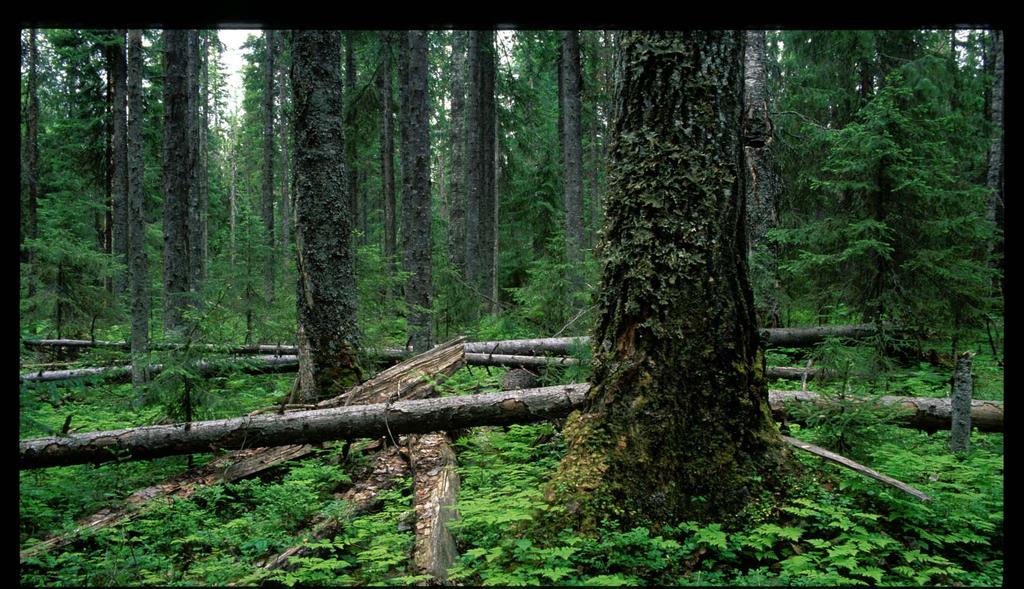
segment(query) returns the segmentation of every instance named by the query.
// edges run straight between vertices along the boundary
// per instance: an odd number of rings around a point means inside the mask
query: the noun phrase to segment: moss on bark
[[[762,495],[783,490],[794,465],[770,415],[751,291],[747,276],[740,136],[742,116],[742,32],[624,33],[622,85],[611,153],[599,319],[594,341],[595,370],[585,409],[571,417],[565,430],[569,451],[549,489],[549,500],[565,507],[559,524],[587,531],[607,518],[653,527],[689,519],[704,521],[726,517]]]

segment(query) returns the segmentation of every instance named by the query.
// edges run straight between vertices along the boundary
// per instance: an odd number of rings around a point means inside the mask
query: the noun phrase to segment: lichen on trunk
[[[766,492],[781,491],[794,466],[770,414],[751,290],[747,276],[740,138],[742,115],[742,33],[717,31],[623,33],[622,80],[610,158],[602,280],[598,299],[600,314],[594,339],[594,373],[585,408],[570,418],[564,431],[569,450],[548,490],[549,500],[563,507],[560,523],[587,531],[608,517],[632,525],[658,526],[689,519],[705,521],[729,516]]]

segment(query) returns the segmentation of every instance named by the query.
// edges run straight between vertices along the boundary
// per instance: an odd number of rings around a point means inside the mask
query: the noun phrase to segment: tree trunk
[[[382,66],[379,80],[382,114],[380,130],[380,152],[383,196],[384,204],[384,256],[389,269],[393,269],[397,250],[396,200],[395,192],[393,125],[392,98],[392,32],[380,32]]]
[[[38,201],[40,197],[39,190],[38,151],[39,102],[38,97],[38,63],[37,28],[31,28],[29,35],[28,102],[26,129],[27,162],[28,206],[28,237],[34,241],[38,236]],[[30,266],[28,295],[32,297],[35,293],[35,267],[33,261],[34,257],[30,249],[26,256]]]
[[[561,523],[591,532],[609,515],[627,525],[659,526],[684,520],[710,521],[734,514],[766,492],[782,492],[796,465],[771,418],[763,372],[764,364],[746,269],[742,198],[740,126],[742,118],[742,33],[725,31],[624,33],[622,44],[624,69],[611,156],[599,317],[594,340],[594,370],[585,408],[565,425],[568,450],[550,488],[549,500],[568,507]],[[699,365],[699,372],[681,369]]]
[[[990,250],[998,257],[996,261],[1001,271],[999,282],[1001,286],[1005,283],[1005,265],[1002,259],[1003,251],[1001,234],[1004,228],[1004,71],[1003,30],[991,30],[992,40],[993,82],[990,101],[990,120],[994,136],[989,150],[987,184],[990,192],[986,212],[986,218],[998,232]]]
[[[432,250],[431,227],[430,137],[427,77],[427,33],[423,31],[409,31],[403,36],[400,92],[401,98],[400,134],[402,159],[402,258],[403,270],[410,274],[405,286],[405,301],[409,309],[408,322],[408,340],[416,351],[428,350],[432,341],[432,289],[431,258]]]
[[[354,32],[350,30],[344,32],[345,42],[345,82],[344,95],[345,99],[346,163],[348,174],[349,193],[351,198],[350,207],[357,220],[361,219],[361,209],[364,205],[360,202],[358,176],[356,161],[356,142],[357,138],[355,118],[356,80],[357,71],[354,50]],[[360,225],[358,229],[364,229]]]
[[[577,31],[565,31],[562,46],[562,55],[559,74],[561,79],[562,96],[560,106],[564,128],[562,135],[562,146],[564,161],[564,189],[566,240],[566,259],[572,269],[572,280],[576,288],[580,287],[582,278],[578,272],[584,249],[582,179],[582,145],[580,104],[582,76],[580,67],[580,51]]]
[[[149,298],[148,257],[146,243],[145,195],[143,183],[144,177],[143,106],[143,64],[142,31],[138,29],[128,31],[128,61],[127,84],[128,115],[127,124],[127,216],[128,242],[127,246],[131,292],[131,328],[132,382],[136,388],[146,380],[144,357],[148,343]]]
[[[777,326],[781,323],[779,305],[775,294],[781,288],[774,272],[774,253],[764,240],[767,231],[777,226],[778,197],[781,186],[773,155],[773,128],[769,113],[767,87],[765,30],[750,30],[746,32],[745,71],[744,153],[746,168],[746,216],[748,256],[755,278],[753,282],[755,298],[762,324]]]
[[[475,289],[478,300],[485,297],[491,290],[494,277],[493,251],[496,238],[494,216],[495,205],[494,162],[495,107],[494,100],[495,60],[493,38],[493,31],[471,31],[469,42],[469,89],[466,125],[467,135],[466,157],[467,161],[467,200],[465,221],[466,249],[466,280]]]
[[[190,142],[188,71],[188,30],[164,30],[164,102],[163,188],[164,196],[164,269],[163,274],[164,296],[164,332],[169,335],[179,334],[184,327],[183,313],[190,300],[190,258],[188,218],[191,182],[195,155]]]
[[[458,513],[454,509],[460,487],[460,478],[456,468],[456,459],[449,436],[444,433],[430,433],[411,436],[408,443],[410,463],[413,473],[413,503],[416,514],[415,539],[412,559],[418,574],[427,574],[440,581],[446,579],[448,570],[458,558],[457,545],[447,526],[447,522],[458,518]]]
[[[973,384],[971,369],[973,353],[965,352],[957,356],[956,360],[951,397],[951,407],[952,411],[951,420],[950,448],[952,452],[967,452],[970,448]]]
[[[453,31],[452,72],[452,92],[450,116],[451,120],[451,173],[449,193],[450,206],[449,211],[448,240],[449,253],[453,266],[465,275],[466,253],[465,243],[466,237],[465,219],[466,213],[465,153],[466,145],[466,65],[467,33],[463,31]]]
[[[586,383],[463,396],[385,402],[375,395],[376,404],[344,405],[338,401],[325,408],[195,422],[186,430],[183,424],[151,426],[24,440],[20,441],[19,469],[25,469],[110,461],[119,456],[123,460],[136,460],[209,451],[219,448],[282,446],[335,440],[454,430],[479,426],[527,423],[564,417],[576,409],[585,410],[590,386]],[[881,397],[881,403],[916,410],[905,417],[904,422],[915,427],[949,427],[949,400],[912,397]],[[799,402],[826,403],[817,394],[774,390],[771,394],[771,410],[784,417],[786,403]],[[1000,402],[974,401],[971,414],[983,423],[1002,423],[1003,408]],[[404,390],[393,385],[373,389],[387,391]],[[692,440],[696,435],[690,430],[683,434]],[[421,374],[412,375],[421,382]]]
[[[290,176],[288,172],[288,122],[286,113],[287,93],[286,79],[288,74],[286,65],[283,58],[285,47],[284,35],[278,35],[278,83],[279,141],[280,151],[279,155],[280,179],[280,194],[279,223],[281,230],[280,251],[281,275],[286,276],[288,255],[291,238],[291,217],[289,188]]]
[[[357,364],[358,337],[353,247],[351,238],[353,217],[345,177],[343,118],[340,74],[341,44],[337,31],[303,31],[294,31],[292,76],[295,154],[293,158],[296,217],[296,240],[298,277],[297,296],[300,360],[307,370],[300,380],[299,400],[307,401],[336,394],[361,381],[361,372]]]
[[[198,255],[198,271],[200,284],[208,278],[209,243],[209,153],[208,140],[210,123],[209,118],[210,105],[209,100],[209,62],[210,36],[217,32],[205,31],[199,44],[200,54],[200,83],[199,104],[201,112],[198,142],[198,161],[197,165],[198,175],[199,238]]]
[[[119,28],[119,43],[109,48],[109,59],[113,90],[113,117],[111,147],[111,189],[112,197],[110,233],[111,251],[122,265],[128,266],[128,220],[127,197],[127,177],[128,173],[127,154],[127,66],[125,60],[124,30]],[[126,283],[127,273],[118,271],[114,277],[112,285],[114,294],[119,297],[126,291]]]
[[[205,262],[203,258],[203,244],[204,224],[203,197],[205,177],[202,146],[203,122],[200,110],[201,104],[200,83],[201,65],[199,31],[190,29],[187,38],[187,114],[186,121],[191,162],[190,167],[187,215],[187,236],[189,255],[189,289],[193,305],[199,306],[201,302],[199,292],[204,281],[205,269]]]
[[[266,29],[265,34],[266,49],[264,63],[263,130],[262,191],[262,218],[264,229],[265,258],[264,263],[264,300],[269,307],[273,299],[275,272],[276,265],[272,259],[276,250],[274,230],[274,120],[274,49],[274,32]]]

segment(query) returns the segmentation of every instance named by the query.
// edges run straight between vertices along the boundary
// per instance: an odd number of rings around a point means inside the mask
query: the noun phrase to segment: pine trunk
[[[973,382],[971,370],[973,354],[969,352],[964,352],[956,357],[951,398],[952,413],[951,418],[950,447],[952,452],[967,452],[970,447],[973,386]]]
[[[163,275],[164,297],[164,332],[169,335],[180,333],[184,326],[183,312],[190,302],[191,272],[188,221],[191,181],[194,163],[189,134],[188,63],[189,32],[184,30],[165,30],[164,34],[164,143],[163,147],[164,239],[164,262]]]
[[[111,251],[119,262],[127,266],[128,257],[127,166],[127,66],[125,60],[124,30],[119,30],[119,42],[110,48],[110,59],[113,94],[113,113],[111,148],[111,191],[112,197],[110,233]],[[126,272],[118,272],[113,278],[113,291],[116,297],[126,292]]]
[[[1003,259],[1002,231],[1004,227],[1004,77],[1003,30],[992,30],[992,42],[993,80],[990,101],[990,121],[994,135],[989,152],[987,182],[988,188],[990,192],[986,212],[986,218],[998,232],[991,248],[996,257],[996,262],[1001,270],[1000,285],[1005,283],[1005,265]]]
[[[131,331],[132,381],[136,388],[146,380],[144,369],[148,340],[149,299],[148,294],[148,265],[146,243],[145,197],[143,183],[144,176],[143,109],[143,63],[142,30],[133,29],[128,32],[128,61],[127,84],[128,115],[127,124],[127,156],[128,160],[127,181],[127,196],[128,262],[131,290]]]
[[[198,235],[199,239],[198,252],[198,271],[200,283],[206,281],[208,274],[209,246],[209,148],[208,143],[210,111],[209,68],[210,35],[217,34],[207,30],[202,36],[199,44],[200,56],[200,70],[199,103],[201,114],[198,141],[198,192],[199,224]]]
[[[606,196],[607,220],[592,382],[583,411],[570,418],[564,431],[569,449],[549,490],[550,501],[567,506],[564,524],[592,532],[608,516],[630,525],[660,526],[686,520],[706,521],[729,516],[768,491],[780,490],[795,465],[771,417],[753,302],[745,262],[741,147],[743,38],[740,31],[622,33],[623,66]]]
[[[351,238],[353,217],[345,179],[342,85],[340,72],[341,44],[337,31],[303,31],[294,31],[292,79],[294,116],[294,154],[293,160],[296,218],[295,231],[298,275],[297,296],[300,362],[305,369],[300,374],[300,402],[335,395],[362,380],[356,357],[358,340],[353,248]]]
[[[384,218],[384,256],[389,269],[392,269],[397,251],[396,196],[394,172],[394,157],[392,93],[392,33],[383,31],[380,35],[381,51],[381,74],[379,79],[382,115],[380,130],[381,135],[380,148]]]
[[[265,33],[266,45],[264,63],[263,130],[262,189],[261,213],[264,229],[265,260],[263,265],[264,275],[264,300],[269,307],[273,299],[276,263],[272,259],[275,253],[274,210],[274,100],[274,32],[268,29]]]
[[[560,72],[562,93],[560,106],[564,128],[562,132],[564,165],[564,194],[566,238],[566,259],[573,271],[572,280],[577,289],[581,284],[581,277],[578,272],[584,249],[582,179],[582,155],[581,110],[580,102],[581,92],[580,49],[577,31],[565,31],[563,40]]]
[[[38,237],[38,202],[39,198],[38,149],[39,102],[38,97],[38,62],[37,29],[31,28],[29,35],[28,109],[26,128],[27,161],[28,207],[28,237],[33,240]],[[31,298],[35,293],[35,285],[33,257],[30,249],[26,257],[31,266],[28,294]]]
[[[187,37],[187,105],[187,128],[190,157],[190,166],[187,219],[186,224],[189,255],[189,288],[193,304],[197,306],[202,302],[198,295],[204,281],[205,269],[203,254],[204,215],[203,206],[205,176],[202,145],[203,126],[204,122],[201,116],[201,104],[200,83],[201,65],[199,31],[190,30]]]
[[[449,193],[450,206],[449,211],[448,244],[452,264],[465,275],[466,253],[465,245],[466,235],[465,221],[466,211],[465,154],[466,142],[466,63],[467,33],[463,31],[453,31],[451,118],[451,173]]]
[[[495,175],[495,144],[496,122],[495,95],[495,66],[496,58],[494,40],[494,31],[486,31],[481,34],[480,53],[480,90],[478,96],[480,103],[480,125],[478,129],[480,154],[480,175],[479,224],[480,238],[478,255],[481,262],[477,288],[482,295],[487,296],[491,295],[496,275],[494,253],[497,243],[497,234],[496,211],[497,205]],[[498,308],[491,302],[491,313],[495,313]]]
[[[415,351],[424,351],[432,345],[432,324],[431,225],[430,140],[428,92],[427,35],[426,31],[409,31],[403,36],[401,56],[402,71],[400,89],[401,100],[400,133],[402,161],[402,264],[409,277],[405,286],[405,301],[409,309],[408,322],[408,340]]]
[[[286,84],[287,68],[283,58],[285,43],[283,35],[278,36],[278,88],[279,140],[280,194],[279,223],[281,230],[280,251],[281,275],[285,276],[291,238],[291,212],[289,190],[290,177],[288,171],[288,122],[285,109],[287,98],[287,88]]]
[[[482,51],[481,47],[483,31],[469,31],[468,36],[468,88],[466,122],[466,171],[465,246],[465,276],[469,285],[474,289],[478,288],[481,266],[480,261],[481,255],[482,174],[481,135],[479,131],[482,123],[481,76]]]
[[[746,215],[748,258],[759,280],[754,280],[755,300],[763,324],[776,326],[781,323],[779,306],[775,293],[781,289],[774,272],[774,254],[763,240],[768,231],[777,225],[778,198],[781,186],[778,172],[773,155],[773,128],[769,113],[767,88],[765,31],[751,30],[746,32],[745,71],[744,153],[746,168]]]

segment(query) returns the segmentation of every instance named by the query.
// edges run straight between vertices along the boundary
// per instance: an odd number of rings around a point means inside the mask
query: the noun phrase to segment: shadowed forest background
[[[630,145],[664,140],[631,126],[629,96],[656,103],[671,92],[628,94],[635,87],[670,88],[691,71],[643,78],[659,45],[624,31],[337,31],[313,40],[295,31],[256,31],[243,43],[238,100],[231,97],[225,46],[216,31],[25,29],[21,31],[20,420],[21,440],[321,408],[347,390],[365,404],[608,382],[612,298],[635,279],[673,308],[677,284],[698,275],[671,275],[676,241],[657,215],[676,209],[652,196],[664,162],[629,160]],[[443,579],[465,584],[838,584],[1001,585],[1003,540],[1003,31],[979,29],[871,31],[749,31],[737,34],[730,89],[706,104],[736,106],[723,127],[735,136],[736,168],[710,166],[738,188],[734,255],[752,293],[749,330],[764,330],[750,373],[784,434],[848,457],[928,494],[928,502],[794,450],[800,473],[781,495],[753,491],[725,518],[712,492],[685,500],[693,519],[591,517],[557,491],[582,435],[567,406],[551,420],[324,441],[229,477],[220,447],[145,460],[72,459],[50,468],[23,465],[19,478],[22,584],[397,584]],[[965,434],[948,414],[929,422],[920,404],[939,399],[948,407],[957,384],[998,414],[973,413]],[[502,351],[499,340],[546,339],[523,351]],[[451,549],[424,549],[438,528]],[[671,181],[711,187],[696,171]],[[718,41],[683,40],[713,56]],[[643,120],[683,134],[679,120]],[[703,366],[679,363],[672,372],[700,374]],[[577,527],[557,523],[567,505]],[[804,342],[800,328],[827,328]],[[548,339],[593,336],[556,345]]]

